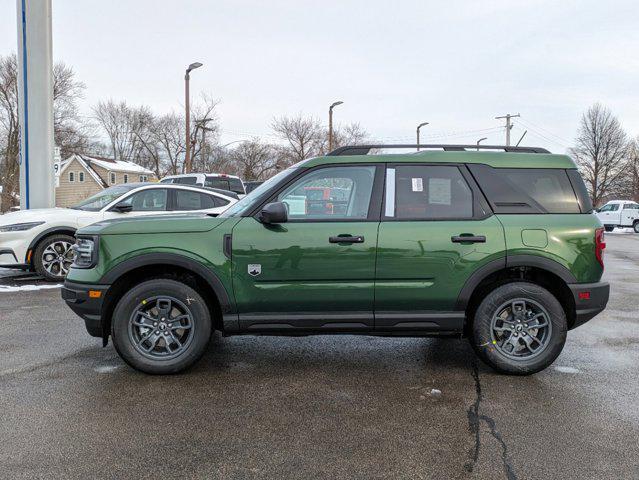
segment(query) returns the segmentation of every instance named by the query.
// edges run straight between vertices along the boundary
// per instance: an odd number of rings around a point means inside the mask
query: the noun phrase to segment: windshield
[[[219,215],[219,217],[235,217],[242,216],[243,212],[249,210],[257,203],[261,201],[266,194],[270,191],[272,187],[291,174],[298,166],[292,166],[287,169],[282,171],[269,179],[255,189],[246,196]]]
[[[236,178],[227,177],[211,176],[207,176],[204,185],[208,187],[231,191],[240,194],[245,194],[244,187],[240,179]]]
[[[138,187],[134,185],[120,185],[105,189],[70,208],[87,211],[99,211],[107,205],[127,192]]]

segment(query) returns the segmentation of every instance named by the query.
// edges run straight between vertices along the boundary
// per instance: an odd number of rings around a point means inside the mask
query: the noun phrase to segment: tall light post
[[[416,129],[416,137],[417,151],[421,150],[420,149],[420,129],[424,126],[429,125],[429,122],[423,122],[419,124]]]
[[[485,140],[487,140],[487,137],[483,137],[479,139],[478,139],[476,143],[477,147],[479,147],[480,143]],[[479,148],[477,148],[477,151],[479,151]]]
[[[330,105],[329,110],[329,134],[328,138],[329,146],[329,152],[332,151],[333,147],[333,108],[344,103],[343,101],[337,101]]]
[[[195,69],[201,67],[203,64],[199,62],[195,62],[190,64],[186,70],[185,79],[185,101],[186,141],[185,164],[185,173],[191,173],[191,147],[190,124],[190,97],[189,90],[190,72]]]

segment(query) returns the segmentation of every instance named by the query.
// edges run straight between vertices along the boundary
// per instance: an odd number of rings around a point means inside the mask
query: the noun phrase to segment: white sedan
[[[115,185],[102,191],[71,208],[33,209],[0,215],[0,267],[34,270],[49,281],[61,281],[66,275],[73,258],[72,246],[75,242],[74,235],[78,228],[106,219],[115,219],[123,217],[177,213],[187,211],[201,211],[208,214],[217,215],[236,202],[237,198],[212,189],[175,185],[139,183]]]

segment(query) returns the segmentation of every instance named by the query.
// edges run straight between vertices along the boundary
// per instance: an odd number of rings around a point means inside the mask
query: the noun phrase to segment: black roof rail
[[[502,150],[505,152],[530,153],[538,153],[549,154],[550,152],[544,148],[536,147],[523,147],[496,145],[457,145],[435,144],[391,144],[387,145],[383,144],[357,145],[339,147],[327,154],[329,156],[360,155],[367,155],[372,149],[386,149],[417,148],[426,150],[429,149],[441,149],[445,151],[492,150]]]

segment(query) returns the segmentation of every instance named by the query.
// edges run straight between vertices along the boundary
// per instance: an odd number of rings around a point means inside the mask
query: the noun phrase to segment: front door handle
[[[482,235],[463,234],[458,236],[452,236],[450,240],[454,243],[486,243],[486,237]]]
[[[359,235],[355,236],[349,235],[340,235],[334,236],[329,237],[329,243],[364,243],[364,236]]]

